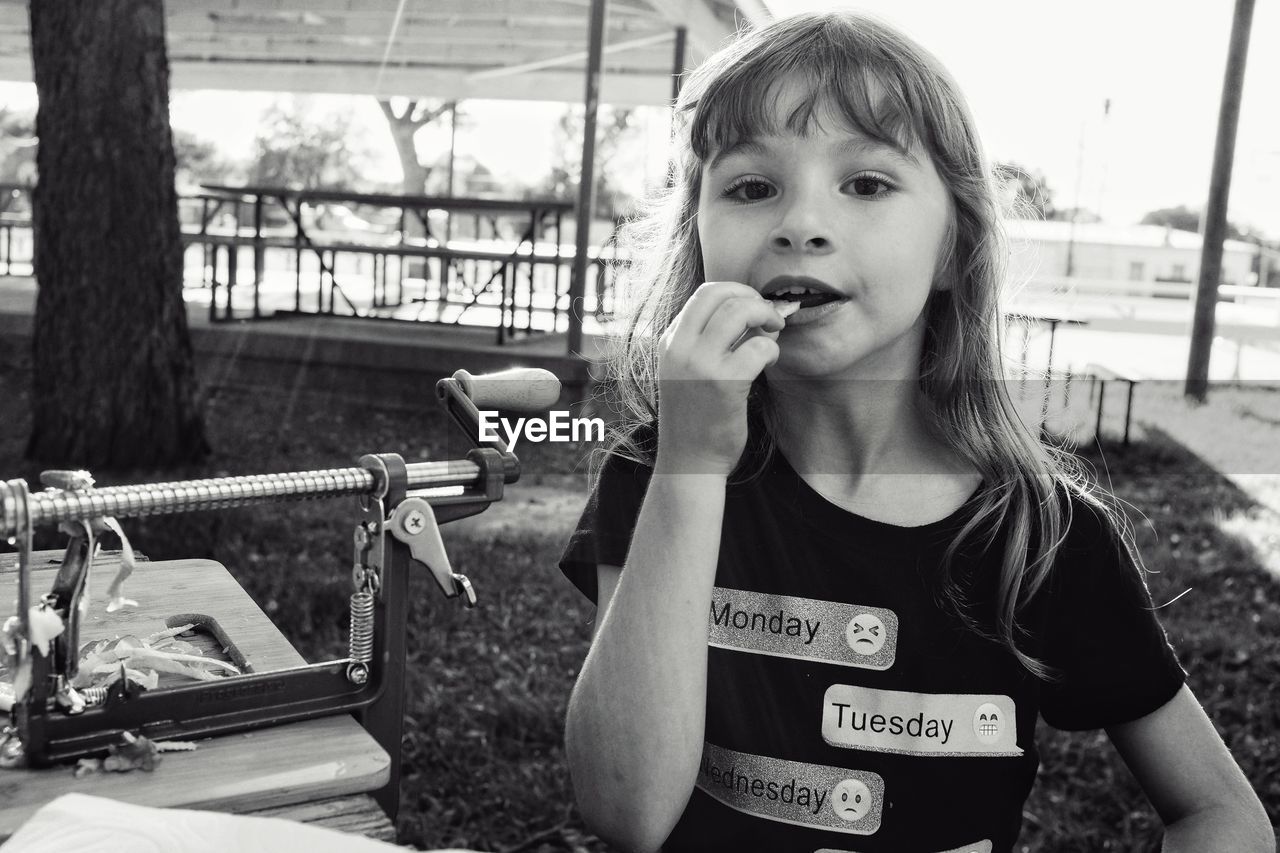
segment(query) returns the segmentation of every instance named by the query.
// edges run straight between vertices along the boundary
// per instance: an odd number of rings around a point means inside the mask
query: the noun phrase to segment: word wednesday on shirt
[[[784,782],[765,778],[754,773],[740,771],[736,766],[724,767],[717,766],[711,757],[704,755],[700,763],[700,773],[712,786],[719,787],[741,794],[794,805],[811,811],[813,815],[820,814],[828,792],[808,785],[793,776]]]

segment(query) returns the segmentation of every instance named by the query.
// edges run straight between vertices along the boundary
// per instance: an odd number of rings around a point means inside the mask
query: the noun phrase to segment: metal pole
[[[672,89],[672,98],[673,104],[678,100],[682,86],[683,76],[686,59],[687,27],[680,26],[676,28],[675,38]]]
[[[448,166],[448,185],[445,195],[450,198],[454,198],[454,180],[456,145],[457,113],[457,100],[450,103],[450,144]],[[447,211],[446,216],[444,244],[447,246],[451,240],[452,211]],[[424,260],[424,280],[425,276],[426,263]]]
[[[672,104],[670,130],[670,135],[674,134],[676,125],[676,111],[675,107],[682,87],[684,68],[686,60],[687,28],[681,25],[676,30],[672,80]],[[675,173],[675,166],[674,162],[669,161],[667,165],[666,185],[668,189],[674,187]]]
[[[588,61],[586,79],[583,147],[576,215],[575,255],[569,291],[569,305],[568,354],[580,353],[582,349],[582,327],[585,287],[588,259],[589,230],[594,206],[594,160],[603,40],[608,0],[591,0]]]
[[[1072,212],[1070,216],[1065,268],[1065,278],[1071,278],[1074,274],[1074,267],[1073,262],[1075,238],[1075,228],[1079,212],[1080,199],[1085,147],[1085,124],[1082,120],[1077,154],[1076,175]]]
[[[1104,212],[1104,204],[1110,148],[1109,118],[1111,106],[1111,98],[1104,98],[1104,105],[1100,133],[1101,139],[1100,175],[1095,213],[1101,221],[1107,221]]]
[[[1204,223],[1199,279],[1195,301],[1187,375],[1184,390],[1185,396],[1201,403],[1206,402],[1210,356],[1212,345],[1224,240],[1226,230],[1228,199],[1250,32],[1254,0],[1237,0],[1225,73],[1207,208]]]
[[[454,189],[454,173],[455,167],[456,145],[457,113],[457,102],[453,101],[450,105],[450,145],[448,165],[448,184],[446,196],[453,197]]]

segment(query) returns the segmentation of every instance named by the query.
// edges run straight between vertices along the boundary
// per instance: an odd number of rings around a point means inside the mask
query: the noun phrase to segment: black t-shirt
[[[696,788],[663,851],[744,850],[946,853],[1011,851],[1020,830],[1022,808],[1040,764],[1033,736],[1038,715],[1059,729],[1095,729],[1136,719],[1164,705],[1183,684],[1183,673],[1155,617],[1140,573],[1100,516],[1080,499],[1072,498],[1073,517],[1049,582],[1019,620],[1030,636],[1020,648],[1060,671],[1059,681],[1045,682],[1031,675],[1004,646],[969,629],[941,603],[938,578],[943,552],[974,510],[973,498],[946,520],[911,528],[871,520],[841,509],[814,491],[778,452],[760,478],[727,488],[720,552],[710,614],[705,742]],[[594,603],[597,563],[623,566],[652,469],[610,455],[559,566]],[[963,547],[951,575],[964,582],[966,612],[981,621],[991,617],[1003,547],[1000,536],[994,546]]]

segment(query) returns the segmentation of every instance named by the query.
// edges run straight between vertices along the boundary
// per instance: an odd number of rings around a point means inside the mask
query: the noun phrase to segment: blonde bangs
[[[941,136],[931,127],[927,107],[938,82],[920,70],[936,66],[909,43],[886,31],[854,26],[837,18],[790,28],[772,28],[766,50],[762,33],[750,33],[722,55],[694,73],[685,89],[677,109],[687,116],[688,147],[701,164],[720,150],[745,139],[789,133],[804,136],[820,125],[820,116],[824,107],[843,122],[844,128],[905,153],[915,149],[938,155],[934,142]],[[779,114],[777,99],[785,82],[797,82],[804,95],[784,117]]]

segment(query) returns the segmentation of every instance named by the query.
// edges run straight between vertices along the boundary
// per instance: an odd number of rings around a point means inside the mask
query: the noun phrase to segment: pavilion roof
[[[165,0],[171,88],[320,92],[457,99],[480,98],[582,102],[584,95],[590,0]],[[761,23],[771,17],[762,0],[608,0],[600,101],[620,105],[664,104],[670,99],[677,27],[687,28],[686,68],[712,52],[742,26]],[[0,0],[0,79],[31,81],[27,0]]]

